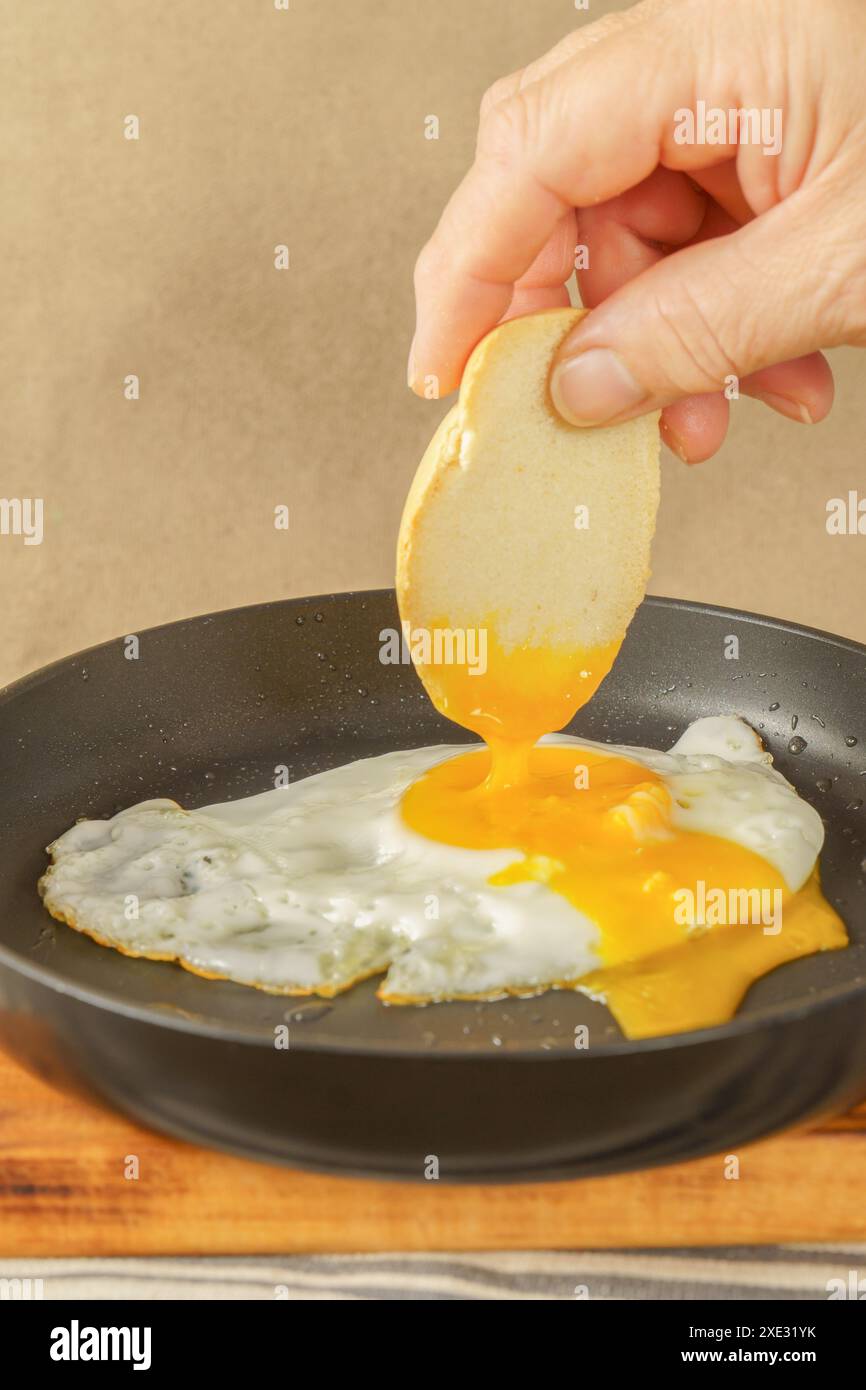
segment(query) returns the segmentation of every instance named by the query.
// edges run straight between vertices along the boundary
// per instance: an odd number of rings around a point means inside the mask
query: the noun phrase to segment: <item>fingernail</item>
[[[559,413],[572,424],[583,425],[601,424],[634,407],[647,397],[647,393],[634,378],[627,365],[617,353],[608,349],[589,349],[577,356],[560,362],[552,374],[550,386],[553,402]]]
[[[684,463],[689,465],[690,461],[686,447],[682,439],[668,424],[663,418],[661,424],[661,432],[662,438],[667,447]]]
[[[814,420],[807,407],[803,402],[769,391],[752,392],[755,397],[787,417],[802,423],[813,424]]]

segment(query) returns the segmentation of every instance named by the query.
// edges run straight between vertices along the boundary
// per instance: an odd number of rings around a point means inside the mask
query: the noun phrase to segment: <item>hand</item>
[[[410,357],[410,385],[424,395],[426,378],[438,378],[438,395],[455,390],[472,348],[498,321],[570,302],[564,285],[575,267],[576,247],[585,246],[589,266],[577,272],[581,298],[592,311],[561,348],[551,374],[552,399],[563,417],[575,424],[609,423],[662,407],[662,438],[687,463],[708,458],[725,440],[730,396],[738,389],[796,421],[815,423],[827,414],[833,402],[833,375],[817,348],[866,343],[866,89],[862,76],[866,36],[866,3],[852,0],[648,0],[571,34],[538,62],[496,83],[483,98],[475,162],[451,199],[416,265],[417,328]],[[685,114],[756,108],[764,130],[729,131],[721,144],[688,140]]]

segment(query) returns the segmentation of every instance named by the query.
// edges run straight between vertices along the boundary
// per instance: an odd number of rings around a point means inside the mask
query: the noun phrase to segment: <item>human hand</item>
[[[866,39],[866,6],[859,0],[733,0],[648,0],[576,31],[537,62],[493,85],[482,104],[475,162],[450,201],[416,265],[417,328],[410,357],[410,384],[421,395],[454,391],[473,346],[500,320],[570,302],[565,284],[575,267],[576,248],[585,246],[588,266],[577,271],[582,301],[592,311],[560,348],[551,376],[552,401],[571,423],[606,424],[660,408],[662,437],[685,462],[699,462],[718,450],[727,431],[730,395],[754,396],[791,419],[812,424],[827,415],[834,395],[830,367],[817,349],[846,343],[866,346],[866,99],[861,72]],[[683,112],[696,112],[700,101],[708,112],[755,109],[764,126],[726,132],[723,143],[689,141]]]

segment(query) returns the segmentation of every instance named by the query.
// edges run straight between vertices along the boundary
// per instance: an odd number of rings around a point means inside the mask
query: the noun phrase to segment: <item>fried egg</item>
[[[164,798],[148,801],[102,821],[82,821],[55,841],[41,888],[51,915],[127,954],[175,962],[197,973],[279,993],[333,995],[368,976],[380,975],[379,998],[390,1005],[577,989],[607,1004],[627,1037],[645,1037],[715,1024],[731,1017],[751,983],[786,960],[848,944],[843,923],[821,895],[816,864],[823,840],[822,821],[778,772],[750,726],[732,715],[698,719],[668,752],[590,742],[549,732],[566,727],[610,672],[645,588],[659,491],[658,432],[652,416],[597,431],[571,428],[552,410],[547,382],[552,355],[583,313],[562,309],[505,322],[476,347],[462,377],[459,401],[440,424],[415,476],[400,526],[396,593],[413,661],[432,702],[442,714],[484,739],[484,746],[421,748],[360,761],[248,799],[187,810]]]
[[[753,730],[733,716],[696,720],[668,753],[557,736],[545,737],[529,756],[529,776],[514,795],[489,796],[490,753],[482,746],[437,746],[367,758],[249,798],[187,810],[167,799],[148,800],[104,820],[82,820],[49,846],[53,862],[40,882],[45,904],[52,916],[127,954],[176,962],[197,973],[279,993],[333,995],[366,977],[380,974],[379,998],[397,1004],[536,993],[550,987],[577,988],[608,1004],[627,1035],[637,1037],[721,1021],[733,1013],[750,982],[785,959],[847,944],[843,925],[820,895],[814,870],[823,839],[822,821],[772,765]],[[751,890],[754,921],[729,921],[732,895]]]

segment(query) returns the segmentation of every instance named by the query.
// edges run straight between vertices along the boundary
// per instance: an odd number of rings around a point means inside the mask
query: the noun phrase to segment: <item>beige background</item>
[[[0,495],[45,497],[45,539],[40,547],[0,535],[1,681],[79,647],[179,616],[282,596],[390,583],[396,527],[407,483],[443,406],[416,401],[405,389],[405,358],[413,322],[411,271],[415,255],[471,155],[480,95],[491,80],[536,56],[586,17],[565,0],[301,0],[283,14],[268,0],[0,0],[0,21],[7,40],[0,91],[4,198],[0,252]],[[864,483],[864,356],[836,352],[837,404],[829,422],[814,429],[796,426],[747,401],[736,403],[729,442],[716,461],[691,471],[669,458],[652,586],[657,591],[764,611],[866,639],[866,537],[828,537],[825,502]],[[291,508],[290,531],[275,531],[272,509],[282,502]],[[141,118],[140,141],[123,139],[123,119],[132,112]],[[289,272],[273,269],[276,243],[292,249]],[[141,400],[124,400],[123,379],[140,375]],[[424,140],[424,116],[440,118],[439,142]],[[590,19],[618,6],[592,0]]]

